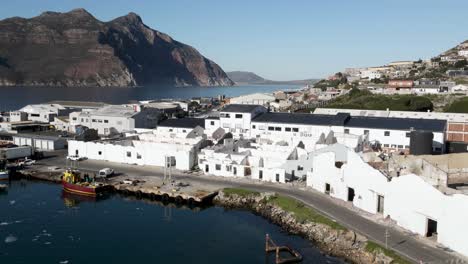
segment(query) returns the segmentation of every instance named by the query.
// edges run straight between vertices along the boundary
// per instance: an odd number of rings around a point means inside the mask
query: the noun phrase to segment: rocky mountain
[[[0,85],[36,85],[59,86],[133,86],[153,84],[167,84],[181,86],[229,86],[234,84],[217,64],[201,55],[197,50],[145,25],[137,14],[131,13],[108,22],[99,21],[84,9],[76,9],[66,13],[45,12],[38,16],[30,19],[16,17],[0,20]]]
[[[256,85],[263,84],[276,84],[280,85],[280,84],[303,85],[312,84],[318,81],[318,79],[295,80],[289,81],[275,81],[266,79],[252,72],[244,71],[230,71],[232,72],[227,72],[228,77],[237,84],[239,85],[252,84]]]

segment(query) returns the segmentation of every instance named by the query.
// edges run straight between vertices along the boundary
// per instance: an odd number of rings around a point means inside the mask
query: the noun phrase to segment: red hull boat
[[[97,196],[105,190],[105,186],[101,184],[94,183],[90,183],[85,181],[81,181],[80,177],[76,171],[68,170],[64,173],[62,181],[63,190],[72,193],[81,195],[92,196]]]

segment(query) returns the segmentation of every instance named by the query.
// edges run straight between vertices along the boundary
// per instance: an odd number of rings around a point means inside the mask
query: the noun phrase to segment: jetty
[[[141,180],[141,176],[136,179],[126,179],[122,180],[118,177],[109,179],[109,183],[116,192],[125,194],[126,195],[132,195],[138,198],[149,198],[152,200],[159,200],[163,202],[174,202],[178,204],[198,205],[210,203],[214,197],[219,193],[215,190],[202,186],[190,184],[174,180],[167,182],[160,178],[146,178],[146,180]]]
[[[276,244],[269,235],[270,234],[266,234],[265,245],[265,251],[266,253],[275,252],[275,262],[276,264],[297,263],[301,262],[303,258],[301,254],[299,252],[288,246],[280,246],[276,245]],[[289,253],[290,257],[285,257],[281,256],[281,252],[284,252]]]
[[[158,176],[141,176],[133,177],[129,175],[118,175],[103,179],[96,179],[96,181],[104,185],[109,192],[116,192],[128,196],[133,196],[137,198],[147,198],[151,200],[160,201],[164,203],[175,203],[181,205],[185,204],[191,207],[211,203],[213,198],[218,194],[218,188],[213,186],[209,186],[193,183],[188,183],[175,180],[171,178],[169,179]],[[29,169],[25,169],[17,171],[19,177],[53,182],[57,183],[61,183],[63,173],[65,169],[51,166],[39,166]],[[86,172],[84,169],[82,172]]]

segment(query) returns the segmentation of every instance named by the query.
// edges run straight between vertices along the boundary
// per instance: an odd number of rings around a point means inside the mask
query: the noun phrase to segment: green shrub
[[[374,253],[381,252],[387,256],[392,258],[394,260],[390,263],[399,264],[410,264],[411,262],[405,259],[400,256],[395,252],[392,250],[387,249],[374,242],[370,241],[368,241],[365,248],[367,252]]]

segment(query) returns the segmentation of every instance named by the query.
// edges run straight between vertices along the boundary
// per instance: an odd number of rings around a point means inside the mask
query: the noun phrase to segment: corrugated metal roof
[[[412,128],[416,130],[420,130],[436,132],[444,132],[447,123],[445,120],[425,119],[399,118],[378,117],[360,116],[348,116],[341,113],[334,115],[304,114],[298,113],[264,113],[253,119],[253,122],[274,123],[309,125],[317,125],[328,126],[339,125],[341,124],[346,127],[372,128],[377,129],[402,130],[409,130]]]
[[[194,128],[198,126],[202,127],[203,129],[205,126],[205,119],[199,118],[181,118],[177,119],[168,119],[161,122],[158,126],[163,127],[167,127],[186,128]]]

